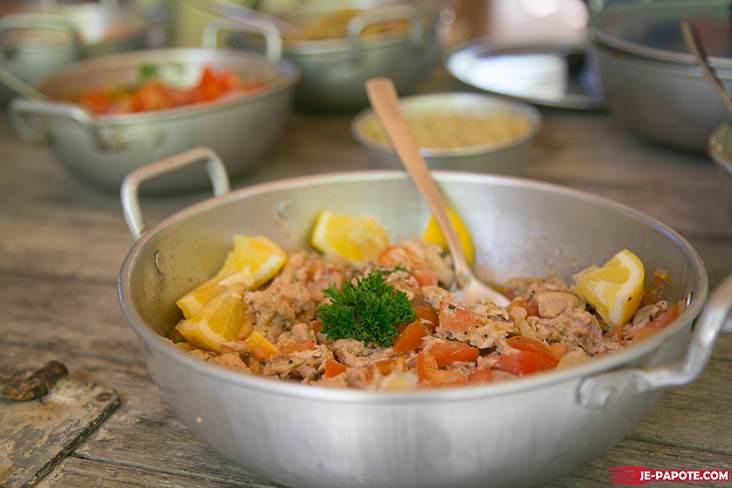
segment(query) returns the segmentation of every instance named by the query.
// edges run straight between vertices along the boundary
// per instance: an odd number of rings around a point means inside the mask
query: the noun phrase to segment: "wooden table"
[[[157,486],[197,487],[272,486],[268,481],[232,464],[200,442],[175,418],[148,375],[136,337],[123,318],[117,302],[116,281],[119,266],[133,243],[122,215],[118,196],[89,188],[67,173],[46,149],[23,144],[4,115],[0,119],[0,376],[39,367],[54,358],[67,365],[70,379],[115,390],[121,405],[77,445],[70,447],[37,486],[58,488],[88,486],[102,487]],[[686,237],[700,253],[708,269],[712,290],[732,269],[732,221],[724,211],[721,181],[716,168],[704,155],[683,153],[650,144],[630,133],[607,113],[541,108],[545,122],[532,148],[526,177],[576,188],[620,201],[666,223]],[[608,486],[608,468],[636,464],[652,469],[731,469],[732,457],[732,336],[720,337],[706,372],[695,384],[668,391],[655,411],[619,444],[591,463],[547,485],[553,487]],[[369,168],[366,156],[350,133],[351,114],[295,114],[291,118],[280,143],[259,169],[233,182],[235,188],[288,176]],[[152,223],[209,195],[206,191],[178,196],[143,200],[146,217]],[[420,86],[420,91],[467,89],[440,71]],[[18,459],[21,453],[0,451],[0,480],[9,459]],[[8,403],[0,401],[0,421]],[[656,486],[680,486],[670,482],[656,482]],[[707,486],[731,486],[717,481]]]

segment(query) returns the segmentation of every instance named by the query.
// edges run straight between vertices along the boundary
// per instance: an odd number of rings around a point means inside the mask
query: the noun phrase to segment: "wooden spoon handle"
[[[410,175],[412,180],[421,192],[444,235],[452,258],[456,274],[460,277],[469,268],[456,231],[445,206],[440,192],[424,159],[419,152],[419,148],[400,106],[398,96],[392,81],[388,78],[376,78],[366,81],[366,91],[372,107],[378,119],[382,125],[401,163]]]

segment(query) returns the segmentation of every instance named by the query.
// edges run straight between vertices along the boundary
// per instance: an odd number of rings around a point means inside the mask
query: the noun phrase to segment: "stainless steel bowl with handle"
[[[254,93],[242,93],[196,104],[167,109],[116,115],[92,115],[78,106],[69,103],[16,99],[10,104],[9,115],[16,129],[27,142],[47,145],[62,164],[85,181],[101,189],[118,191],[125,175],[142,166],[200,145],[208,145],[214,149],[224,162],[230,175],[236,176],[257,166],[277,140],[291,111],[294,86],[299,79],[299,71],[289,62],[280,58],[279,37],[267,56],[228,49],[200,48],[176,48],[136,51],[86,60],[59,71],[33,85],[52,99],[58,99],[87,90],[137,82],[142,67],[153,66],[163,77],[176,86],[191,86],[196,84],[204,67],[233,70],[245,79],[262,79],[266,88]],[[151,183],[150,191],[189,189],[208,185],[207,177],[197,168],[192,168],[172,178]],[[215,38],[216,28],[209,34]]]
[[[621,352],[564,369],[505,382],[457,388],[403,392],[375,392],[315,387],[239,373],[193,358],[160,337],[181,318],[174,300],[219,270],[234,234],[266,235],[288,250],[307,248],[315,215],[322,209],[377,218],[395,240],[420,234],[429,213],[406,174],[398,171],[337,173],[276,181],[225,193],[226,180],[209,149],[198,149],[130,174],[123,185],[123,210],[136,241],[121,266],[118,283],[120,305],[128,323],[138,336],[149,372],[174,412],[195,435],[226,457],[252,471],[291,487],[437,487],[530,486],[540,484],[585,464],[615,444],[649,414],[667,388],[692,382],[705,368],[719,332],[732,332],[732,321],[726,319],[732,305],[732,278],[726,280],[707,303],[708,277],[699,255],[681,235],[651,218],[617,203],[578,191],[529,180],[481,174],[442,172],[433,173],[447,201],[463,218],[476,243],[478,276],[499,283],[511,277],[553,274],[566,280],[583,267],[604,261],[626,246],[638,255],[649,270],[664,269],[670,277],[667,299],[688,302],[686,310],[668,327]],[[182,165],[208,164],[219,195],[171,216],[148,229],[136,198],[140,184]]]
[[[338,18],[341,13],[352,10],[358,13],[346,22],[343,35],[330,37],[293,39],[283,45],[283,55],[302,71],[302,79],[295,89],[295,106],[305,109],[353,110],[368,106],[364,85],[368,79],[376,77],[390,77],[401,94],[409,93],[439,60],[442,47],[441,31],[443,24],[441,13],[444,9],[443,1],[435,0],[412,2],[357,1],[349,0],[340,2],[309,4],[277,11],[276,16],[294,26],[303,27],[324,19]],[[368,34],[369,29],[395,22],[404,22],[405,29],[387,34]]]
[[[729,115],[704,75],[696,59],[686,48],[680,28],[681,21],[689,21],[697,28],[705,51],[709,54],[708,62],[714,74],[728,92],[732,89],[732,59],[728,50],[729,28],[729,3],[717,0],[688,1],[682,0],[670,2],[625,2],[609,6],[589,20],[588,28],[592,36],[592,49],[597,59],[599,76],[609,111],[632,131],[650,140],[684,150],[705,151],[709,137],[719,125],[728,120]]]
[[[31,83],[42,77],[82,59],[97,57],[147,47],[151,22],[135,9],[119,5],[116,1],[102,1],[98,2],[74,3],[41,2],[37,7],[19,5],[8,13],[0,17],[0,68],[4,69],[27,83]],[[0,86],[0,101],[7,102],[12,96],[12,92]]]

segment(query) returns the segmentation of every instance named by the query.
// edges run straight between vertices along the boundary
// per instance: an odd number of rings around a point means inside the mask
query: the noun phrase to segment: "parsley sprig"
[[[414,321],[417,317],[406,294],[387,284],[382,271],[376,270],[363,277],[357,278],[355,284],[351,282],[344,283],[340,292],[333,284],[324,291],[324,296],[331,298],[331,302],[319,305],[319,314],[322,322],[321,331],[333,340],[351,338],[378,345],[388,347],[398,332],[396,326]]]

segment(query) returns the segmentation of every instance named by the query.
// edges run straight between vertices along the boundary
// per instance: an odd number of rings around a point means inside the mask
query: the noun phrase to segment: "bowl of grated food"
[[[451,170],[522,176],[527,161],[530,145],[541,125],[542,120],[539,111],[531,105],[477,93],[456,93],[452,92],[410,96],[399,99],[401,107],[427,165],[434,170]],[[354,117],[351,127],[353,136],[366,148],[371,166],[380,169],[393,169],[401,166],[380,124],[370,109],[365,109]]]

